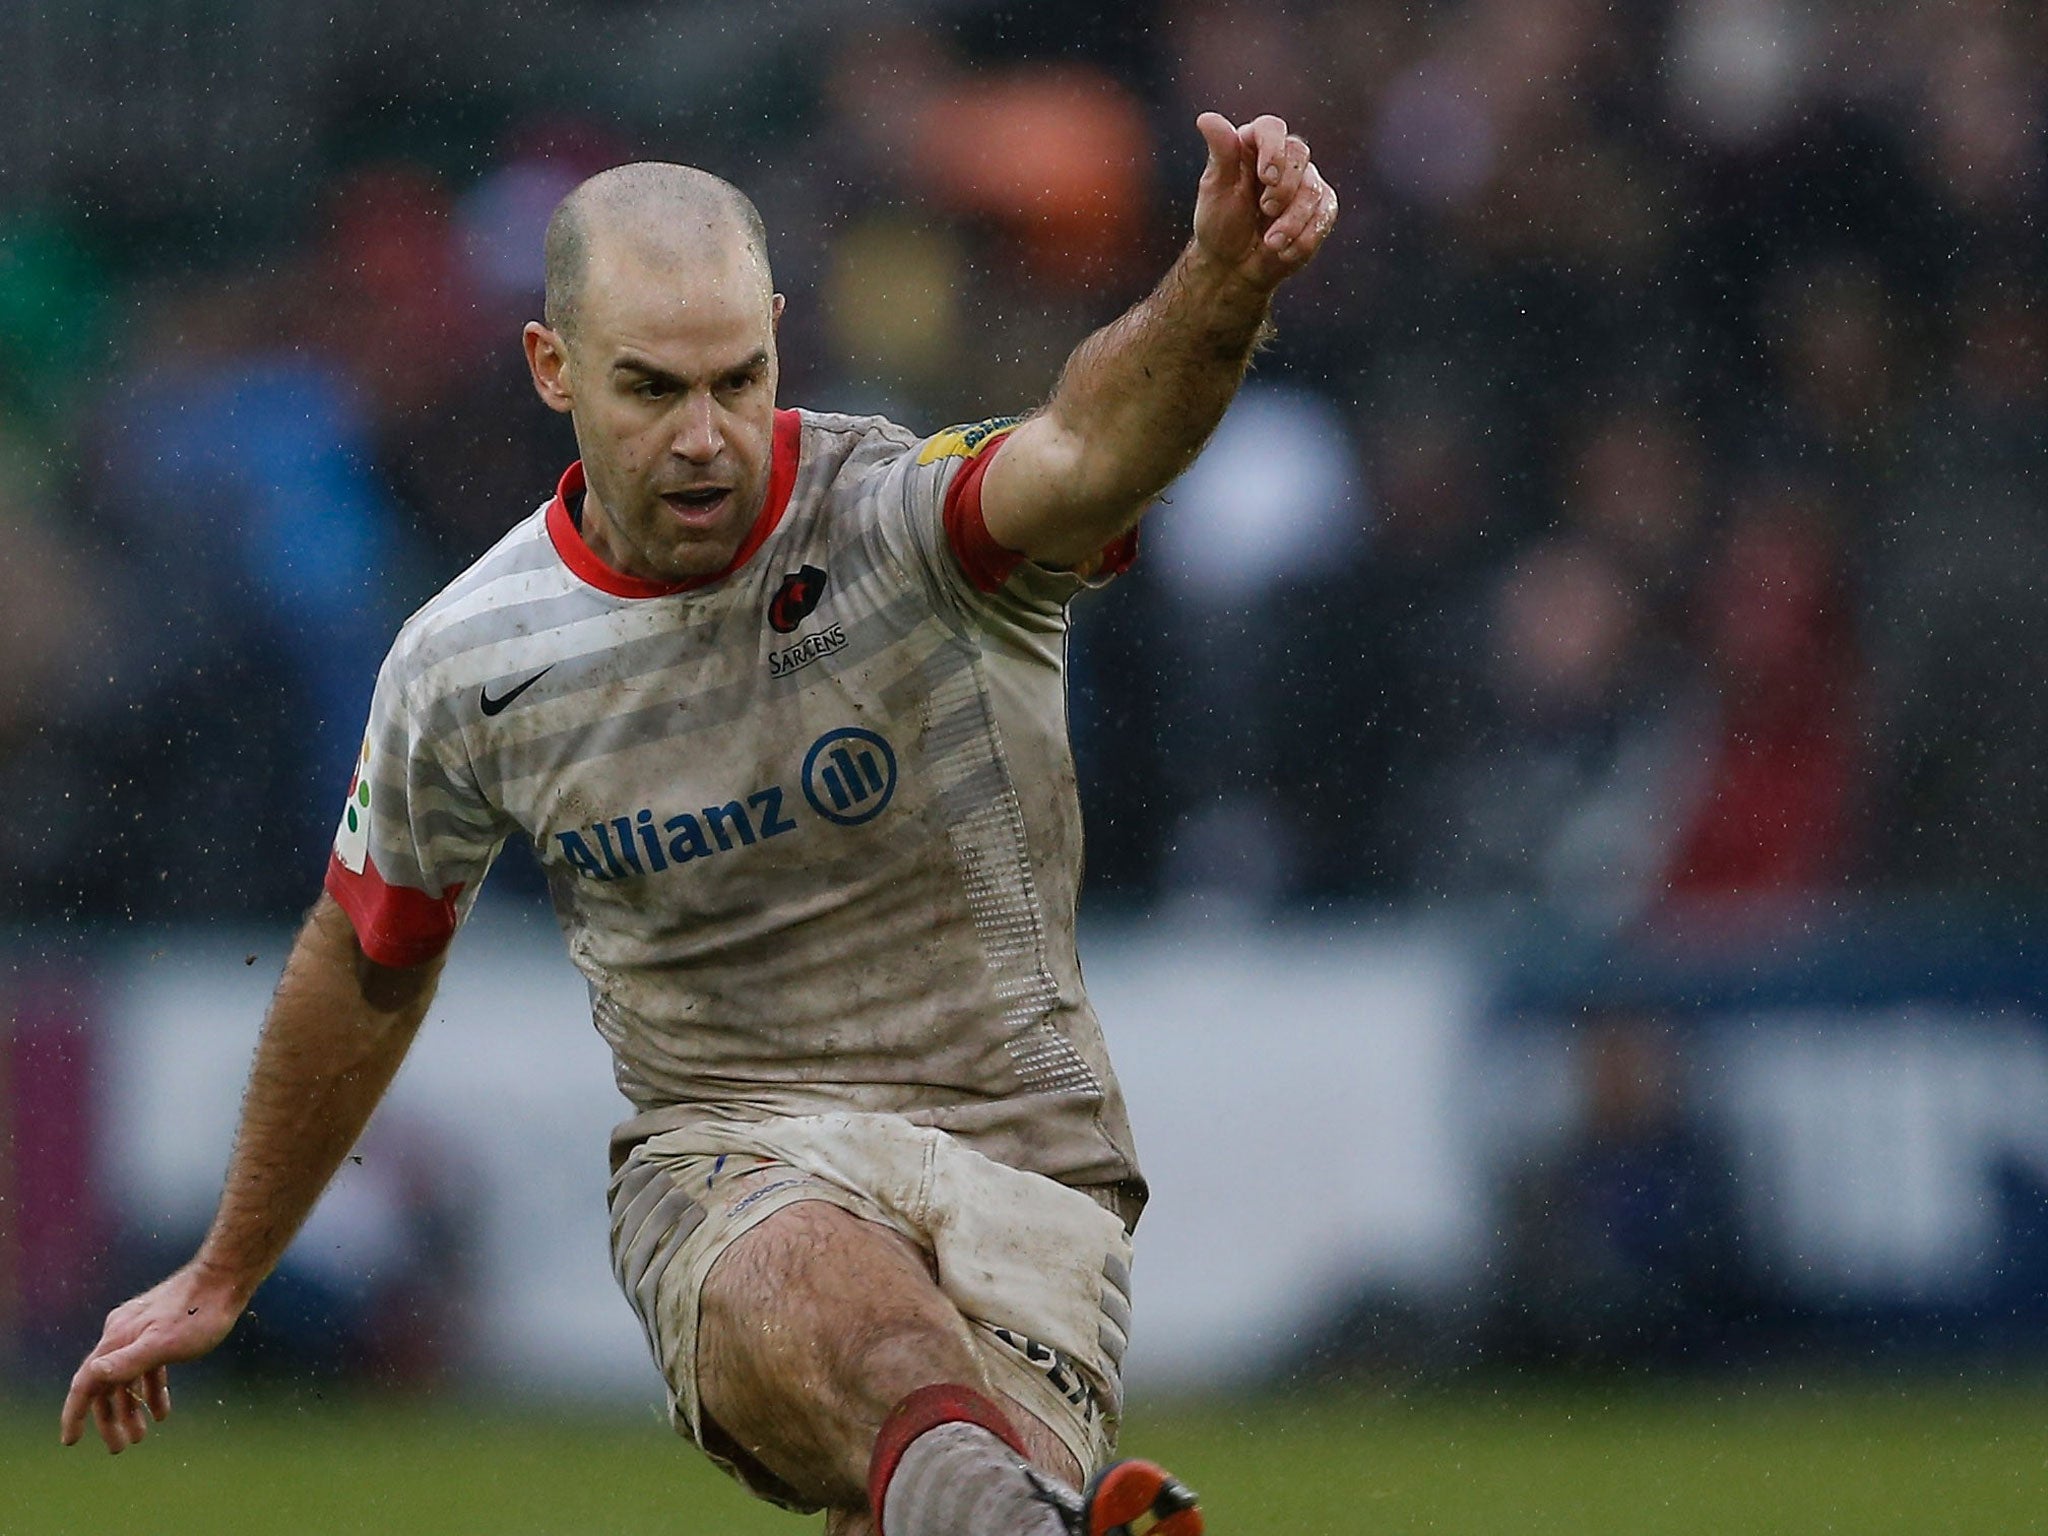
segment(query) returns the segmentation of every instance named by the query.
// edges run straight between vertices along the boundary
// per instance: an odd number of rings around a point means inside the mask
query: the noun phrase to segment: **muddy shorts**
[[[652,1137],[632,1150],[611,1180],[609,1200],[613,1267],[669,1386],[672,1423],[753,1493],[790,1508],[812,1510],[704,1418],[699,1404],[696,1357],[700,1294],[713,1264],[735,1240],[786,1205],[819,1199],[903,1234],[931,1259],[940,1289],[964,1316],[991,1382],[1051,1427],[1086,1471],[1101,1464],[1113,1449],[1122,1410],[1121,1366],[1128,1337],[1131,1246],[1122,1220],[1085,1192],[992,1161],[945,1134],[890,1115],[846,1113],[693,1127]]]

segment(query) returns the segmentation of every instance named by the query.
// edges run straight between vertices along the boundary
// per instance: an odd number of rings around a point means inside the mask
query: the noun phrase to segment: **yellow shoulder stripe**
[[[920,465],[926,465],[945,458],[975,458],[992,442],[1018,425],[1023,418],[1015,415],[991,418],[976,423],[952,427],[934,435],[921,448],[916,462]]]

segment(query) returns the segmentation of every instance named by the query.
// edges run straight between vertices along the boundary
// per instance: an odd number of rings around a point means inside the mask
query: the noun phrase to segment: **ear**
[[[779,292],[772,295],[771,312],[771,335],[779,335],[779,327],[785,308],[785,296]]]
[[[573,398],[567,377],[568,357],[567,344],[560,334],[541,323],[529,321],[523,329],[522,340],[534,387],[542,400],[550,409],[567,414],[572,410]]]

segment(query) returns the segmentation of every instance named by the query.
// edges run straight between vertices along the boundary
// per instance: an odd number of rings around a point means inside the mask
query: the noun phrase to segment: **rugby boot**
[[[1049,1499],[1065,1518],[1070,1536],[1202,1536],[1204,1528],[1196,1494],[1156,1464],[1140,1459],[1127,1459],[1107,1465],[1092,1478],[1079,1500],[1061,1490],[1062,1498]]]

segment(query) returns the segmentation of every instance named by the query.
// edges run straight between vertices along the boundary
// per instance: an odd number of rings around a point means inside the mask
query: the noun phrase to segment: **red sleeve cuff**
[[[457,900],[464,886],[460,883],[447,887],[439,898],[414,889],[386,884],[367,854],[361,875],[350,870],[331,854],[324,887],[350,919],[365,955],[378,964],[397,969],[417,965],[438,956],[447,946],[457,928]]]
[[[1000,588],[1024,561],[1026,557],[999,544],[988,530],[981,503],[981,483],[989,465],[1009,439],[1007,431],[991,441],[956,473],[947,491],[943,507],[943,521],[950,547],[971,584],[980,592],[992,593]],[[1135,527],[1105,547],[1095,560],[1079,568],[1076,573],[1089,578],[1123,573],[1135,561],[1139,534]]]
[[[987,528],[981,504],[981,487],[984,474],[1008,439],[1007,433],[994,439],[956,473],[945,495],[943,519],[948,541],[964,573],[978,592],[993,593],[1006,582],[1025,557],[998,544]]]

